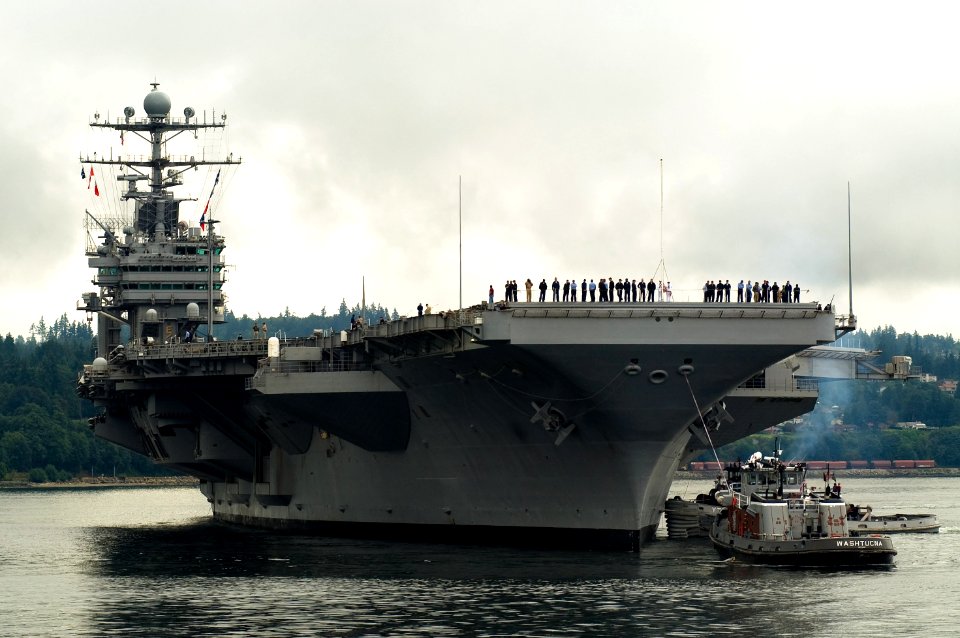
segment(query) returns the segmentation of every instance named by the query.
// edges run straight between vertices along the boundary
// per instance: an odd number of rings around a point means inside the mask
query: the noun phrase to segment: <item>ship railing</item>
[[[279,374],[283,375],[300,374],[350,372],[369,372],[373,369],[370,363],[347,361],[295,361],[291,362],[264,358],[260,360],[256,374],[245,379],[245,386],[247,390],[262,387],[266,384],[266,377],[270,375]]]
[[[347,331],[347,344],[361,343],[364,338],[386,338],[427,331],[453,330],[482,323],[483,311],[479,309],[464,309],[463,311],[453,310],[413,317],[403,317],[397,320],[370,325],[362,325],[355,329]]]
[[[267,340],[237,340],[231,341],[197,342],[160,344],[140,344],[135,342],[128,345],[126,349],[126,356],[127,360],[146,359],[197,358],[211,358],[241,356],[261,356],[267,352]]]
[[[89,364],[85,364],[83,367],[82,377],[89,379],[103,379],[111,376],[111,371],[109,366],[96,366]]]
[[[784,391],[818,391],[819,387],[819,380],[810,378],[792,378],[773,380],[768,380],[762,375],[758,375],[741,384],[737,389],[761,389],[779,392]]]
[[[553,303],[529,303],[517,304],[501,309],[511,313],[513,318],[548,319],[643,319],[652,318],[658,321],[664,319],[671,321],[676,319],[783,320],[814,319],[826,315],[825,311],[816,303],[765,304],[761,303],[742,304],[678,302],[660,303]]]
[[[297,373],[332,372],[363,371],[372,371],[372,364],[364,362],[342,361],[289,361],[265,359],[260,361],[258,369],[266,373],[292,374]]]
[[[835,317],[835,332],[839,339],[839,337],[849,333],[855,331],[857,327],[857,320],[854,314],[847,315],[837,314]]]

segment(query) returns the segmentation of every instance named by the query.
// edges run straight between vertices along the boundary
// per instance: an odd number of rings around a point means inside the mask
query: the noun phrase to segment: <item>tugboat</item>
[[[718,500],[727,507],[714,520],[709,536],[716,550],[723,556],[750,563],[777,565],[829,567],[863,567],[891,565],[897,553],[889,537],[880,535],[854,536],[848,530],[846,505],[839,495],[813,497],[807,493],[805,484],[806,466],[803,462],[787,464],[779,459],[779,450],[774,457],[764,457],[758,452],[744,465],[731,465],[726,468],[730,493]]]
[[[664,508],[668,539],[681,539],[707,537],[717,515],[723,512],[729,501],[719,502],[730,494],[726,482],[718,475],[713,489],[707,494],[698,494],[694,500],[684,499],[678,495],[666,501]],[[847,528],[850,536],[863,536],[879,534],[924,533],[939,533],[940,526],[937,515],[932,513],[910,513],[876,514],[870,505],[860,505],[846,503]],[[840,496],[840,485],[834,480],[832,488],[829,481],[833,474],[828,471],[824,476],[826,484],[822,493],[811,489],[804,494],[808,499],[819,500]],[[728,475],[732,468],[739,475],[746,467],[737,470],[735,465],[726,469]]]

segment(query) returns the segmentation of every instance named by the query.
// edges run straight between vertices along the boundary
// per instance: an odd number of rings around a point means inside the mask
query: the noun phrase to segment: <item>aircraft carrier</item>
[[[83,165],[113,171],[120,185],[120,213],[87,213],[87,255],[95,289],[84,294],[78,307],[97,319],[97,358],[81,373],[77,392],[99,408],[91,423],[96,435],[199,478],[215,519],[246,525],[344,535],[423,540],[499,542],[635,549],[654,534],[677,465],[712,433],[723,441],[723,423],[737,420],[723,400],[772,365],[812,346],[829,343],[855,323],[813,303],[527,303],[477,307],[289,339],[264,334],[258,339],[215,340],[212,326],[224,322],[224,237],[206,208],[201,229],[180,220],[180,199],[174,194],[185,172],[203,167],[213,176],[210,199],[216,195],[220,173],[240,160],[170,154],[168,142],[179,135],[215,132],[226,125],[225,117],[200,117],[188,106],[182,118],[171,116],[172,100],[155,85],[144,100],[144,117],[128,106],[123,117],[109,123],[96,116],[90,125],[147,145],[148,153],[80,158]],[[814,407],[803,391],[786,402],[769,402],[777,416],[793,417]],[[753,415],[768,414],[767,408],[752,401]]]

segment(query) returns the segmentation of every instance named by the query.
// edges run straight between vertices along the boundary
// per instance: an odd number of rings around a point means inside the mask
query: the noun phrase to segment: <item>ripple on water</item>
[[[518,551],[507,549],[384,543],[287,536],[221,527],[201,517],[208,505],[193,492],[145,492],[114,495],[32,496],[28,499],[3,499],[0,526],[0,589],[17,595],[0,598],[0,635],[73,636],[591,636],[603,635],[742,636],[770,627],[777,636],[911,635],[920,621],[929,635],[947,635],[960,621],[949,602],[960,598],[960,510],[954,501],[955,483],[906,482],[885,485],[872,503],[910,502],[910,491],[921,492],[936,510],[944,527],[940,535],[897,536],[897,568],[879,572],[830,572],[761,568],[722,562],[705,542],[654,542],[638,554]],[[844,492],[860,493],[858,481],[844,481]]]

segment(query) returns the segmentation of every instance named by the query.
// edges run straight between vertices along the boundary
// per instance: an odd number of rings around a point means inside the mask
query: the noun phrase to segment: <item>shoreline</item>
[[[60,482],[33,483],[29,481],[0,481],[0,490],[7,489],[74,489],[108,487],[198,487],[200,480],[190,476],[147,477],[86,477],[76,480]],[[960,468],[945,467],[935,468],[907,468],[901,469],[883,468],[830,470],[832,474],[837,478],[859,477],[868,478],[919,478],[923,477],[946,478],[960,477]],[[673,480],[714,480],[718,472],[710,471],[676,470]],[[812,475],[816,475],[818,471],[811,470]]]
[[[831,475],[840,478],[860,477],[865,478],[904,478],[949,477],[960,477],[960,468],[950,467],[936,467],[934,468],[904,468],[900,469],[888,468],[840,469],[830,471]],[[699,470],[677,470],[673,479],[704,480],[713,480],[717,475],[719,471]],[[812,476],[814,481],[824,470],[808,470],[808,478]]]
[[[199,485],[199,479],[191,476],[163,476],[159,477],[85,477],[80,479],[62,482],[53,482],[35,483],[28,481],[0,481],[0,490],[5,489],[67,489],[113,487],[194,487]]]

